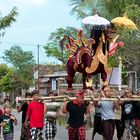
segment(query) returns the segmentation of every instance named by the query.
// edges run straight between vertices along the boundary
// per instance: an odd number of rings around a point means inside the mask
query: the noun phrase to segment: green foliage
[[[118,67],[119,63],[118,62],[118,58],[114,56],[110,57],[109,58],[109,63],[110,67]]]
[[[77,0],[79,1],[75,0],[68,0],[69,3],[72,8],[71,13],[76,15],[78,19],[81,19],[87,16],[90,16],[94,14],[98,11],[98,14],[99,12],[102,16],[104,13],[104,6],[103,8],[104,1],[100,0]]]
[[[65,64],[69,55],[65,48],[65,44],[64,46],[65,42],[64,37],[67,36],[71,36],[75,38],[77,37],[77,29],[76,29],[72,27],[67,27],[66,29],[60,28],[58,29],[54,32],[52,32],[49,38],[48,42],[44,47],[46,55],[49,56],[53,57],[60,61],[64,64]],[[61,40],[62,42],[64,39],[63,45],[60,44]]]
[[[13,75],[13,69],[9,68],[7,65],[3,64],[1,64],[0,67],[0,91],[3,92],[1,91],[8,92],[9,92],[13,90],[13,77],[12,79]]]
[[[7,62],[13,65],[14,69],[13,80],[14,86],[13,84],[14,89],[18,91],[20,89],[27,89],[32,85],[33,81],[33,73],[35,61],[33,56],[32,52],[27,51],[23,51],[19,46],[14,46],[9,50],[7,50],[4,52],[5,56],[3,56],[3,59]]]
[[[7,16],[0,18],[0,30],[3,29],[4,29],[9,26],[12,25],[10,24],[16,21],[15,17],[18,15],[17,9],[18,8],[14,7],[13,8],[9,14]]]
[[[4,51],[5,56],[3,56],[3,59],[7,62],[11,64],[17,69],[21,69],[28,65],[31,65],[35,63],[33,62],[35,62],[33,58],[35,57],[33,56],[32,52],[26,51],[24,51],[20,48],[22,47],[16,46],[12,46],[10,50],[5,50],[5,53]]]
[[[124,8],[124,12],[126,12],[127,16],[135,22],[133,23],[136,23],[139,28],[140,24],[140,17],[139,19],[140,15],[140,4],[139,6],[134,4],[130,5],[126,5],[125,10]]]
[[[4,78],[2,77],[6,75],[9,70],[7,66],[8,65],[2,64],[0,66],[0,79]]]

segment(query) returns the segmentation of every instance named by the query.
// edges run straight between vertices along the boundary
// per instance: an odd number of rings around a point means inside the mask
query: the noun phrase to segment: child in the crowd
[[[0,124],[3,128],[3,132],[4,140],[13,140],[14,134],[14,129],[13,122],[16,126],[17,125],[17,121],[15,117],[11,114],[11,108],[10,104],[5,104],[4,107],[4,113],[0,118]]]

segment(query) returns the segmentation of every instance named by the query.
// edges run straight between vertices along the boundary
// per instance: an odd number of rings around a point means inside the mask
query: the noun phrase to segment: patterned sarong
[[[86,140],[86,137],[85,126],[82,126],[78,128],[75,128],[70,126],[68,129],[69,140]]]
[[[42,128],[32,128],[30,129],[31,135],[31,140],[43,140],[43,137]]]
[[[129,120],[125,121],[125,126],[122,138],[120,139],[123,140],[135,140],[133,139],[137,137],[136,130],[135,120],[130,120],[128,121]]]
[[[45,118],[45,136],[46,140],[53,140],[55,137],[57,130],[56,124],[56,120],[52,118]]]

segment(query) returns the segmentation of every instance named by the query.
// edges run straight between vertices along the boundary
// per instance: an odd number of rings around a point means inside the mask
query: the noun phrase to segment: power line
[[[46,45],[39,44],[35,44],[27,43],[15,42],[2,41],[0,41],[1,45],[2,43],[5,44],[13,44],[14,45],[15,44],[27,46],[37,46],[37,45],[41,46],[45,46]]]
[[[42,44],[37,43],[39,44],[25,43],[17,42],[13,42],[9,41],[11,42],[7,41],[0,41],[0,44],[3,44],[1,43],[5,44],[9,44],[16,45],[17,43],[17,45],[30,46],[35,46],[37,47],[33,50],[31,51],[34,52],[34,56],[37,57],[36,55],[38,54],[35,53],[35,49],[36,51],[37,49],[38,44],[40,48],[40,53],[42,54],[41,57],[42,55],[45,60],[46,61],[43,61],[47,63],[48,59],[47,60],[47,56],[45,56],[43,52],[41,47],[42,47],[46,46]],[[21,46],[21,47],[22,47],[23,46]],[[36,61],[37,61],[37,60],[36,59]]]
[[[20,46],[21,44],[21,48],[23,46],[35,46],[35,49],[31,51],[33,52],[35,57],[38,57],[35,55],[38,55],[34,52],[37,52],[37,49],[38,45],[40,50],[41,50],[42,55],[43,53],[41,49],[41,48],[45,46],[46,45],[39,44],[25,43],[17,42],[13,42],[9,41],[11,42],[7,41],[0,41],[0,44],[7,44],[16,45],[16,44]],[[44,54],[43,56],[45,60],[45,62],[47,62],[47,58],[44,57]],[[37,60],[36,59],[36,61],[37,61]]]

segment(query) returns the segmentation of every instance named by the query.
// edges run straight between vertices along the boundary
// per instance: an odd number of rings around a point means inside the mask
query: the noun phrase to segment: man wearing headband
[[[85,93],[82,91],[78,91],[76,94],[76,99],[72,101],[66,102],[64,104],[63,109],[63,113],[67,113],[67,112],[69,113],[68,124],[69,124],[68,131],[68,136],[69,140],[86,140],[86,133],[84,119],[84,115],[89,112],[92,105],[92,103],[88,103],[84,101]]]

